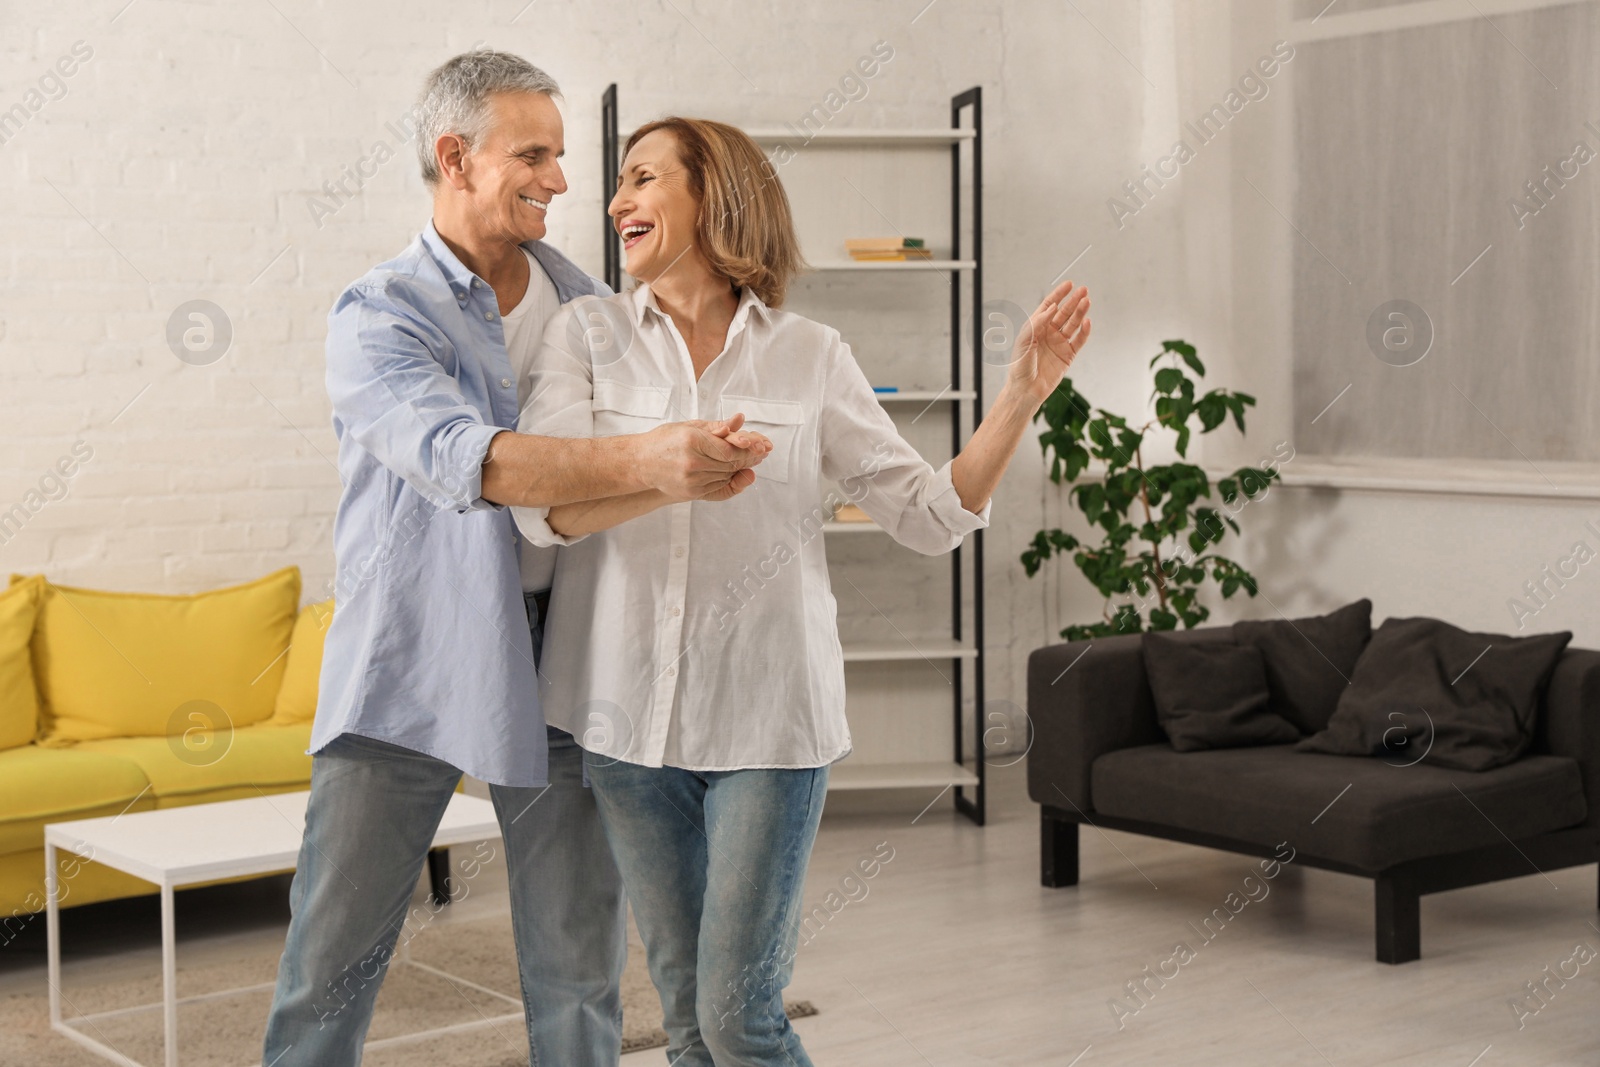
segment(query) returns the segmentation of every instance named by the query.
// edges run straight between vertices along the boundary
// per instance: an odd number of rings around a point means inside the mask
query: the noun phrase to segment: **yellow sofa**
[[[0,592],[0,945],[14,937],[30,915],[45,908],[43,826],[48,823],[307,789],[310,777],[309,743],[324,636],[333,602],[300,607],[299,569],[291,567],[251,583],[192,596],[108,593],[51,584],[42,577],[13,576],[10,588]],[[99,865],[61,858],[63,907],[155,892],[151,884]]]

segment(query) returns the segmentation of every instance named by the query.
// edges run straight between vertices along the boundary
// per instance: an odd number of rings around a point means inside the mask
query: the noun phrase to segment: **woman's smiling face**
[[[680,160],[676,136],[667,130],[655,130],[641,138],[628,153],[622,165],[618,189],[607,210],[624,242],[626,272],[644,283],[654,282],[686,256],[698,256],[697,229],[700,206],[691,187],[688,171]]]

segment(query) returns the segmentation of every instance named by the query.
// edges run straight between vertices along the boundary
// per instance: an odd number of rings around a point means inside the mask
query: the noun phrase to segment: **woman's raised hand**
[[[1091,323],[1088,317],[1090,302],[1086,287],[1075,287],[1071,280],[1066,280],[1055,288],[1029,317],[1014,345],[1007,384],[1023,389],[1038,403],[1043,403],[1055,389],[1090,336]]]

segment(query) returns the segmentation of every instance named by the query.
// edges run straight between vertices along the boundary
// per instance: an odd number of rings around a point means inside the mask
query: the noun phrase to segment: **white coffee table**
[[[45,826],[49,1003],[52,1028],[108,1060],[129,1067],[145,1067],[84,1031],[74,1024],[158,1009],[164,1010],[164,1067],[177,1067],[177,1005],[272,988],[272,983],[177,998],[175,976],[174,892],[176,888],[223,879],[294,870],[302,841],[308,792],[297,792],[51,824]],[[163,1000],[159,1003],[79,1015],[64,1020],[61,1009],[57,849],[97,862],[159,885],[161,893]],[[456,792],[449,803],[433,842],[435,848],[501,838],[492,802]],[[508,1002],[516,1013],[367,1043],[369,1048],[522,1019],[522,1001],[412,961],[413,965]]]

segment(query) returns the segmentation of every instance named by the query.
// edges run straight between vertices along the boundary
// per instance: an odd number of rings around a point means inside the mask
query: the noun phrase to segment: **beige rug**
[[[369,1040],[507,1015],[517,1010],[496,997],[411,966],[393,965],[379,995]],[[509,916],[432,925],[411,942],[411,959],[520,1000]],[[183,1067],[237,1067],[258,1061],[271,989],[179,1006],[179,1045]],[[428,1067],[445,1062],[463,1067],[525,1067],[528,1061],[525,1030],[519,1018],[482,1029],[369,1051],[363,1060],[365,1067]],[[50,1029],[43,975],[38,993],[0,998],[0,1064],[22,1067],[96,1067],[107,1062]],[[632,938],[623,984],[625,1053],[666,1045],[659,1002],[647,973],[642,945]],[[159,963],[145,977],[98,981],[71,974],[64,984],[67,1016],[160,1001]],[[274,981],[277,955],[261,951],[225,965],[185,967],[180,944],[178,979],[180,997]],[[157,1010],[99,1020],[84,1030],[126,1055],[145,1064],[161,1064],[161,1012]],[[817,1014],[809,1002],[785,1003],[790,1019]]]

